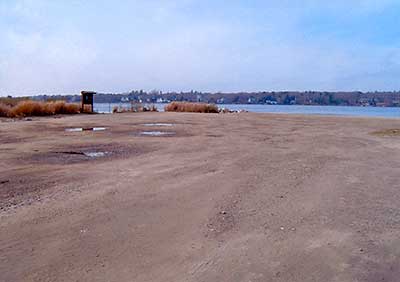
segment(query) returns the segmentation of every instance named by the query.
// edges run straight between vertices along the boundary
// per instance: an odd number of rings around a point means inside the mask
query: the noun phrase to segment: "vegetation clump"
[[[373,135],[380,136],[400,136],[400,129],[385,129],[387,130],[376,131],[372,133]]]
[[[156,106],[154,105],[150,105],[146,106],[140,103],[136,103],[132,102],[130,108],[125,108],[121,106],[117,106],[113,108],[113,113],[117,113],[134,112],[158,112],[158,110]]]
[[[60,114],[77,114],[81,111],[79,105],[75,104],[67,103],[63,101],[47,102],[43,102],[27,100],[22,100],[14,104],[0,102],[0,117],[7,117],[12,118],[34,116],[46,116]]]
[[[199,103],[185,102],[173,102],[165,106],[165,108],[164,108],[166,112],[186,112],[205,113],[217,113],[219,112],[218,107],[214,104]]]

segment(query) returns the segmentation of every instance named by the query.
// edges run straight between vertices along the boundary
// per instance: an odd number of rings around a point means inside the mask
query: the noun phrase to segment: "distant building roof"
[[[82,96],[83,95],[87,94],[85,95],[90,94],[88,95],[92,94],[96,94],[96,92],[92,91],[81,91]]]

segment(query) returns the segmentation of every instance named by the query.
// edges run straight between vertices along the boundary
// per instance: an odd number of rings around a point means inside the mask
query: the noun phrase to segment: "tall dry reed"
[[[218,113],[218,107],[214,104],[199,103],[185,102],[173,102],[165,106],[165,108],[164,108],[166,112],[187,112],[206,113]]]
[[[11,106],[4,104],[0,103],[0,116],[13,118],[17,117],[38,116],[43,116],[61,114],[76,114],[80,112],[79,105],[75,104],[69,104],[63,101],[49,102],[42,102],[27,100],[18,102],[15,106]]]

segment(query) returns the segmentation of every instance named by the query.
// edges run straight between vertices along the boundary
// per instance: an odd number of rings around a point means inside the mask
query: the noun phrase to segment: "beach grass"
[[[185,102],[173,102],[165,106],[164,110],[167,112],[186,112],[205,113],[218,113],[218,107],[214,104],[199,103]]]

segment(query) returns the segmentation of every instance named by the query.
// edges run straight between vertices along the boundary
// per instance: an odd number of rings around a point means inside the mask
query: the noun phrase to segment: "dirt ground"
[[[238,114],[130,113],[114,115],[90,115],[38,118],[15,121],[0,119],[0,281],[158,281],[162,282],[213,281],[219,282],[294,281],[348,282],[352,281],[400,281],[400,135],[392,133],[400,128],[400,120],[336,117],[281,115],[242,113]],[[106,127],[104,131],[65,132],[66,127]],[[161,136],[141,135],[142,131],[170,132]],[[165,125],[145,126],[146,123],[172,123]]]

